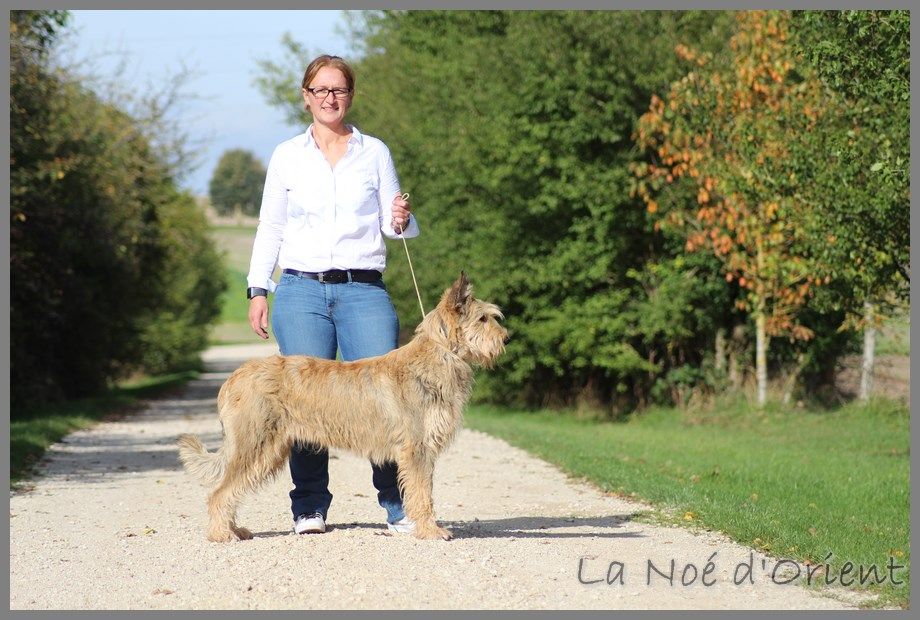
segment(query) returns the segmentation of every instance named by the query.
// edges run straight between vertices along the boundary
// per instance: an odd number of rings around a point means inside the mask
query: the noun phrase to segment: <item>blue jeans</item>
[[[282,355],[306,355],[335,360],[337,348],[343,360],[348,361],[385,354],[397,346],[399,327],[398,318],[383,282],[326,284],[303,276],[283,274],[273,298],[272,327]],[[294,445],[289,462],[294,489],[290,493],[294,518],[301,514],[321,513],[325,518],[332,499],[328,486],[328,450],[316,445]],[[393,523],[404,517],[402,500],[397,483],[397,466],[393,461],[380,465],[372,464],[372,481],[378,492],[378,501],[387,512],[387,521]]]

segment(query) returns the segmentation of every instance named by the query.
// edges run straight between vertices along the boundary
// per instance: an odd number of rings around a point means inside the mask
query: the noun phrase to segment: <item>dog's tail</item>
[[[223,449],[211,454],[196,435],[183,434],[178,437],[177,443],[179,447],[179,458],[187,472],[208,486],[215,486],[224,472],[225,464]]]

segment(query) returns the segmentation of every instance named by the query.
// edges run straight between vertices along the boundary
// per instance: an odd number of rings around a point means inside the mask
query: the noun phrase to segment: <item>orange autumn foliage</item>
[[[691,72],[673,84],[665,98],[654,96],[638,124],[634,139],[653,155],[653,165],[635,167],[636,191],[656,218],[656,229],[666,226],[686,234],[686,251],[709,250],[723,262],[727,282],[738,280],[741,291],[738,307],[766,315],[767,334],[807,340],[813,332],[797,323],[796,316],[822,278],[812,276],[811,264],[797,249],[797,221],[804,207],[795,200],[795,172],[779,172],[787,155],[820,114],[822,93],[820,82],[804,73],[786,42],[789,22],[788,13],[775,11],[739,11],[737,29],[724,56],[713,57],[680,45],[674,52],[692,65]],[[660,194],[665,185],[683,183],[694,188],[695,205],[662,201]]]

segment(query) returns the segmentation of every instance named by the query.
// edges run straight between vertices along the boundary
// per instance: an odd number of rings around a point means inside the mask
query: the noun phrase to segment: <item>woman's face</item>
[[[332,67],[322,67],[307,87],[302,90],[305,106],[313,115],[314,121],[333,126],[342,124],[350,106],[353,93],[343,94],[334,90],[345,91],[349,88],[345,76],[339,69]],[[315,96],[312,92],[322,88],[327,90],[324,97]]]

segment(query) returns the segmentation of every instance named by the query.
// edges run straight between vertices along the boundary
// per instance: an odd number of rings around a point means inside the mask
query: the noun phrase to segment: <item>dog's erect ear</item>
[[[461,312],[468,303],[472,295],[472,286],[463,270],[458,278],[450,288],[449,299],[452,306],[456,311]]]

